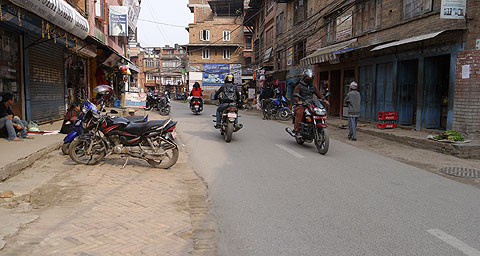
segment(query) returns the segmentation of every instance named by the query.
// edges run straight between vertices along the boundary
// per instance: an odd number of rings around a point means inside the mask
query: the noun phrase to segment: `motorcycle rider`
[[[317,95],[318,98],[323,100],[328,107],[329,103],[319,89],[313,85],[314,77],[312,69],[305,69],[302,75],[302,77],[298,84],[294,90],[294,94],[298,94],[305,100],[313,100],[313,94]],[[305,108],[302,104],[304,103],[297,97],[293,97],[294,101],[296,102],[296,106],[294,110],[295,114],[295,137],[301,137],[299,130],[300,129],[299,124],[303,119]]]
[[[241,97],[240,93],[237,88],[234,84],[234,76],[230,74],[225,76],[224,83],[215,93],[214,98],[216,101],[217,99],[221,102],[216,111],[216,123],[215,128],[220,130],[221,126],[221,117],[223,111],[227,108],[229,104],[236,102],[237,106],[241,106]],[[235,121],[235,132],[242,128],[242,124],[238,124],[238,115]]]
[[[201,106],[203,105],[203,99],[201,97],[203,96],[202,91],[198,82],[195,82],[193,86],[191,93],[190,91],[190,96],[193,97],[197,97],[200,98]],[[193,98],[190,101],[190,107],[192,107]]]

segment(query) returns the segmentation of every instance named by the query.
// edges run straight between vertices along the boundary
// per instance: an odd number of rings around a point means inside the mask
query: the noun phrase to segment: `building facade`
[[[235,83],[242,84],[242,63],[244,63],[243,53],[244,43],[244,33],[243,20],[244,0],[223,1],[219,0],[210,1],[204,0],[190,0],[188,6],[194,15],[194,23],[190,24],[188,28],[189,34],[189,43],[186,47],[188,56],[189,70],[189,82],[190,88],[196,81],[200,84],[206,95],[212,93],[222,85],[225,75],[231,72],[235,77]]]
[[[343,105],[343,100],[348,91],[348,85],[353,81],[357,81],[362,98],[362,107],[361,116],[364,120],[377,121],[377,111],[397,111],[399,124],[419,129],[459,130],[470,138],[478,138],[480,131],[480,107],[474,99],[479,99],[477,71],[478,49],[477,35],[480,31],[477,26],[478,21],[472,18],[478,15],[478,4],[475,0],[457,1],[455,9],[447,7],[449,1],[435,0],[364,0],[360,1],[350,0],[343,1],[323,0],[276,0],[275,25],[284,23],[277,35],[273,50],[276,58],[273,67],[273,73],[281,73],[286,66],[287,92],[291,90],[303,68],[314,68],[316,75],[315,83],[318,87],[321,82],[328,82],[332,95],[330,99],[330,114],[334,116],[344,116],[348,114]],[[251,12],[246,15],[245,20],[256,14],[256,10],[262,10],[256,15],[255,32],[255,56],[254,60],[257,70],[268,69],[266,31],[270,29],[267,12],[272,4],[270,0],[250,1]],[[261,71],[260,75],[269,71]],[[283,12],[284,17],[278,17]]]

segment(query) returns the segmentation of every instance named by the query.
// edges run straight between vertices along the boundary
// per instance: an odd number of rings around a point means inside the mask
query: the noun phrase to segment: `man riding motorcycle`
[[[220,130],[221,126],[221,119],[223,111],[227,108],[229,104],[236,102],[237,106],[241,106],[241,95],[237,88],[234,84],[234,76],[230,74],[225,76],[224,83],[216,92],[213,99],[221,101],[216,111],[216,123],[215,128]],[[234,122],[235,126],[235,131],[237,131],[243,127],[238,124],[238,115]]]
[[[305,100],[313,100],[313,94],[317,95],[318,98],[323,100],[328,107],[329,103],[319,89],[313,85],[314,77],[312,69],[306,69],[303,73],[299,84],[295,87],[294,91],[294,95],[297,94],[301,96]],[[303,120],[303,116],[306,108],[302,104],[304,103],[297,97],[293,97],[294,101],[296,102],[296,106],[294,110],[295,114],[295,137],[301,137],[299,130],[299,123]]]

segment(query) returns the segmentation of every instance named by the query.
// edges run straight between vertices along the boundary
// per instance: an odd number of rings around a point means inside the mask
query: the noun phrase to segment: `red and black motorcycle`
[[[190,101],[190,107],[192,112],[197,115],[198,114],[203,110],[203,99],[200,97],[192,97]]]
[[[295,137],[297,143],[302,145],[306,142],[310,143],[314,142],[317,150],[320,154],[325,155],[328,151],[329,147],[329,143],[328,126],[326,122],[327,116],[327,110],[325,102],[321,100],[305,100],[299,95],[295,93],[294,97],[297,97],[302,100],[302,104],[305,108],[303,119],[299,124],[299,130],[300,136],[294,133],[290,128],[286,128],[287,133],[288,133],[293,137]],[[295,115],[293,118],[295,124]],[[327,98],[330,93],[327,93]]]
[[[143,123],[134,123],[124,118],[119,117],[115,118],[104,115],[97,111],[87,110],[84,114],[82,126],[84,130],[83,134],[75,139],[71,144],[69,150],[70,157],[76,162],[80,164],[92,165],[96,164],[111,154],[118,154],[127,157],[124,167],[127,164],[130,157],[138,158],[146,160],[151,166],[167,169],[174,165],[178,159],[179,153],[175,130],[177,122],[170,119],[166,120],[151,121]]]

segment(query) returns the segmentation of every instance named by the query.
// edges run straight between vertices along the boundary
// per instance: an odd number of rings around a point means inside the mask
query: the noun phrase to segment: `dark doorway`
[[[415,101],[417,78],[418,63],[417,60],[410,60],[408,61],[402,61],[398,63],[398,67],[397,100],[396,109],[398,113],[398,121],[400,125],[411,125],[415,124],[415,119],[416,101]]]
[[[331,72],[330,91],[332,95],[330,98],[330,115],[335,116],[340,116],[340,110],[342,106],[342,101],[341,103],[342,98],[341,91],[341,71],[339,70],[333,70]]]
[[[376,80],[376,111],[394,111],[393,92],[393,63],[386,63],[377,65]]]
[[[425,58],[424,88],[424,105],[423,109],[424,123],[424,127],[428,129],[445,129],[447,124],[448,100],[450,69],[450,55],[443,55],[435,57]]]
[[[359,67],[359,91],[361,95],[361,112],[360,117],[369,120],[375,120],[376,115],[374,113],[374,101],[373,96],[375,79],[375,65],[370,65],[366,66]]]

